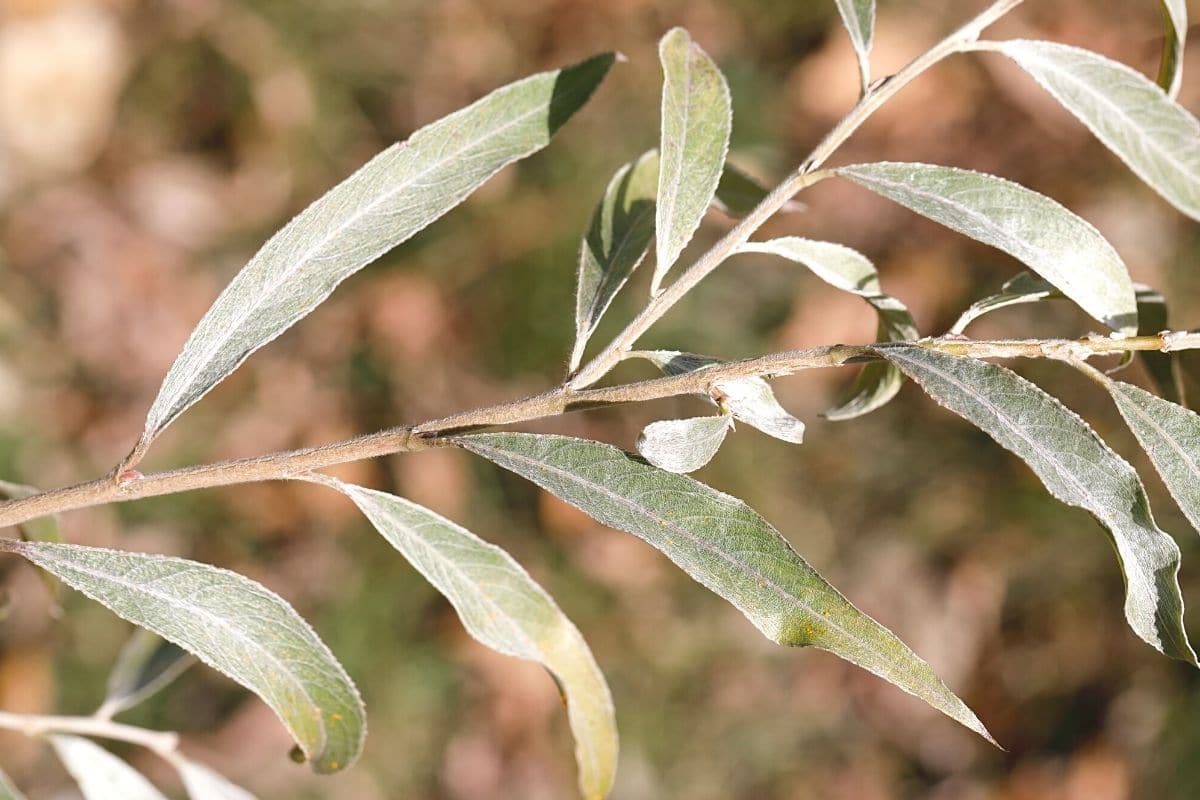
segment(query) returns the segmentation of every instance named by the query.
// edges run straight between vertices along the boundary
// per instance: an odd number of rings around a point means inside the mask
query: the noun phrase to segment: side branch
[[[114,482],[112,476],[0,504],[0,526],[16,525],[37,517],[93,506],[212,487],[260,481],[295,478],[307,472],[349,462],[441,445],[440,437],[486,427],[525,422],[581,410],[690,394],[707,394],[714,383],[749,376],[776,377],[805,369],[863,363],[879,359],[874,350],[913,345],[909,343],[881,343],[865,345],[835,345],[782,352],[745,360],[720,363],[690,373],[601,388],[574,390],[564,387],[511,402],[464,412],[414,426],[387,430],[321,446],[189,467]],[[1077,340],[1012,340],[926,339],[914,344],[955,355],[979,358],[1044,358],[1074,360],[1133,351],[1174,351],[1200,348],[1200,333],[1166,332],[1156,335],[1129,338],[1089,337]]]

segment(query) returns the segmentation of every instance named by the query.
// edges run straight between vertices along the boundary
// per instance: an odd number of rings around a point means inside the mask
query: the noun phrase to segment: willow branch
[[[38,737],[50,734],[71,734],[120,741],[144,747],[173,762],[177,757],[178,735],[172,732],[161,732],[92,717],[53,716],[31,715],[0,711],[0,728],[21,733],[30,737]]]
[[[531,421],[577,411],[690,394],[708,394],[713,384],[742,377],[777,377],[807,369],[864,363],[879,359],[878,350],[914,345],[908,342],[855,345],[834,345],[781,352],[750,359],[720,363],[689,373],[608,387],[579,390],[563,387],[507,403],[476,409],[412,426],[396,428],[320,446],[188,467],[115,481],[110,476],[0,504],[0,526],[16,525],[34,518],[77,509],[199,489],[252,482],[294,478],[307,472],[350,462],[442,445],[441,437],[483,428]],[[974,340],[954,338],[926,339],[914,344],[950,354],[978,358],[1046,358],[1073,360],[1134,351],[1174,351],[1200,348],[1200,333],[1166,332],[1156,335],[1126,338],[1092,336],[1076,340]]]
[[[579,389],[593,384],[616,365],[637,340],[704,278],[712,272],[742,245],[769,219],[804,189],[832,175],[831,171],[819,170],[843,143],[869,119],[874,112],[925,71],[950,55],[969,49],[978,39],[982,31],[1020,4],[1024,0],[997,0],[980,14],[926,51],[895,74],[875,82],[852,109],[826,136],[797,170],[777,187],[710,249],[659,294],[653,297],[639,314],[598,354],[567,381],[569,388]]]

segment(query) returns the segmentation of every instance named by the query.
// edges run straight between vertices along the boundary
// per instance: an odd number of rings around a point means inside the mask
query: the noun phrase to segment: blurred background
[[[657,142],[660,79],[654,43],[669,26],[684,25],[721,64],[733,89],[733,163],[771,183],[793,168],[857,97],[856,64],[831,2],[680,0],[396,0],[0,0],[0,478],[49,487],[100,476],[130,448],[166,368],[216,293],[276,228],[383,147],[504,83],[611,48],[629,57],[546,151],[502,172],[449,216],[350,280],[310,317],[251,359],[160,438],[144,470],[303,447],[539,391],[560,381],[571,342],[574,274],[580,234],[612,171]],[[1122,620],[1122,580],[1104,532],[1085,514],[1052,501],[1025,466],[909,386],[887,409],[853,422],[822,421],[854,375],[830,369],[777,381],[779,397],[811,426],[800,448],[741,429],[698,478],[746,499],[854,602],[898,633],[962,695],[1008,750],[1002,753],[896,689],[824,652],[780,649],[638,539],[605,529],[526,483],[451,449],[344,466],[338,476],[407,495],[508,549],[545,585],[584,632],[612,683],[623,741],[617,798],[1188,798],[1200,796],[1200,674],[1142,645]],[[289,738],[263,703],[203,667],[122,720],[184,733],[185,750],[265,798],[564,798],[574,793],[572,745],[554,685],[537,667],[490,653],[467,638],[449,606],[338,496],[319,486],[268,484],[200,492],[72,513],[63,520],[68,541],[193,557],[241,571],[281,593],[311,621],[359,683],[372,723],[364,759],[346,774],[320,779],[288,760]],[[950,59],[903,92],[850,142],[837,160],[924,160],[999,173],[1053,196],[1099,226],[1141,280],[1168,294],[1174,328],[1200,326],[1200,230],[1159,200],[1009,62],[982,55]],[[1009,257],[962,239],[847,184],[827,181],[806,194],[807,210],[773,220],[766,232],[839,240],[866,252],[927,334],[943,333],[963,308],[1021,270]],[[786,263],[744,257],[723,266],[643,342],[730,358],[875,336],[871,310]],[[64,591],[61,617],[34,570],[9,558],[0,567],[10,604],[0,628],[0,709],[90,714],[129,626],[97,605]],[[1031,0],[992,33],[1050,38],[1090,47],[1153,75],[1163,36],[1153,0]],[[1144,474],[1160,521],[1182,546],[1184,595],[1200,604],[1200,545],[1098,390],[1055,364],[1014,365],[1080,412]],[[981,0],[881,2],[874,56],[876,74],[887,75],[986,4]],[[645,422],[700,410],[699,400],[677,399],[528,426],[631,446]],[[70,780],[41,743],[0,735],[0,763],[32,797],[72,797]],[[1094,325],[1065,303],[1010,309],[975,324],[972,336],[1085,335]],[[601,343],[641,306],[647,274],[619,298],[594,342]],[[115,747],[170,791],[180,791],[170,768],[143,752]],[[731,224],[714,211],[689,252],[698,253]],[[1181,102],[1200,107],[1200,71],[1189,62]]]

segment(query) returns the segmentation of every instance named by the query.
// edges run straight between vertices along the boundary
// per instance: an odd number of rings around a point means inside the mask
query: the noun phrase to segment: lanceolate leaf
[[[1156,396],[1138,387],[1110,379],[1104,382],[1119,410],[1152,462],[1181,509],[1194,527],[1200,531],[1200,417],[1194,412]]]
[[[272,340],[319,305],[341,281],[441,217],[503,167],[544,147],[551,137],[589,97],[614,61],[609,53],[566,69],[542,73],[503,87],[471,105],[414,133],[408,140],[388,148],[308,208],[272,237],[227,287],[195,329],[167,376],[151,409],[133,459],[140,455],[162,429],[238,366],[252,352]]]
[[[255,800],[254,795],[229,781],[208,767],[182,758],[177,765],[179,772],[190,800]]]
[[[865,91],[870,81],[869,53],[872,43],[875,19],[875,0],[836,0],[838,10],[848,31],[859,65],[863,90]]]
[[[129,621],[146,628],[185,649],[260,696],[283,721],[317,772],[326,773],[345,769],[359,756],[365,734],[365,715],[360,698],[348,676],[324,644],[287,603],[261,585],[228,570],[178,558],[66,544],[32,543],[0,539],[0,549],[18,553]]]
[[[1050,283],[1029,272],[1022,272],[1003,284],[999,292],[975,302],[964,312],[950,329],[949,334],[961,335],[970,323],[989,312],[1016,305],[1035,302],[1054,297],[1062,297],[1061,293]]]
[[[1194,116],[1169,98],[1160,87],[1131,68],[1090,51],[1051,42],[1012,40],[989,45],[1012,59],[1034,78],[1131,168],[1144,181],[1182,212],[1195,219],[1200,219],[1200,125]]]
[[[1009,181],[994,176],[955,168],[913,163],[873,163],[840,168],[837,173],[885,197],[965,235],[1009,253],[1049,281],[1092,316],[1116,330],[1131,333],[1136,330],[1136,304],[1131,280],[1122,259],[1094,227],[1051,199]]]
[[[19,791],[4,772],[0,769],[0,800],[25,800],[25,796]]]
[[[1142,483],[1133,468],[1103,443],[1085,422],[1044,391],[1004,367],[970,358],[949,355],[917,346],[888,346],[877,350],[920,384],[935,400],[980,428],[1028,464],[1054,497],[1069,505],[1089,511],[1110,532],[1126,582],[1125,614],[1132,628],[1142,639],[1166,654],[1196,665],[1196,658],[1183,629],[1183,603],[1177,577],[1181,555],[1176,543],[1155,524]]]
[[[60,759],[78,785],[85,800],[166,800],[165,796],[160,792],[143,776],[125,762],[90,740],[75,736],[55,735],[49,738]]]
[[[699,469],[709,462],[720,448],[731,425],[731,416],[723,415],[659,421],[648,424],[639,437],[637,443],[638,452],[653,465],[673,473],[688,473]]]
[[[707,398],[732,414],[734,418],[778,439],[797,444],[802,443],[805,429],[804,423],[790,414],[779,404],[769,383],[759,376],[714,382]],[[675,351],[633,351],[627,355],[649,360],[669,375],[683,374],[721,362],[706,356]]]
[[[986,730],[971,711],[941,682],[929,667],[891,633],[856,608],[814,571],[773,527],[744,503],[687,477],[662,471],[616,448],[601,443],[558,436],[510,433],[468,435],[455,440],[458,444],[530,480],[608,526],[629,532],[655,546],[696,580],[733,604],[766,636],[779,644],[820,647],[872,672],[920,698],[990,740]]]
[[[571,371],[578,367],[589,337],[617,293],[644,258],[654,237],[655,200],[658,186],[659,160],[657,151],[650,151],[631,164],[624,165],[614,176],[593,215],[588,232],[582,243],[577,285],[576,320],[576,341],[570,364]]]
[[[140,703],[165,688],[194,663],[195,659],[180,647],[143,628],[137,628],[123,646],[109,675],[106,698],[103,704],[104,716],[113,716]]]
[[[716,65],[682,28],[674,28],[660,40],[659,53],[664,75],[660,151],[661,155],[656,214],[656,263],[651,290],[657,294],[663,277],[692,238],[713,198],[723,170],[732,124],[730,93],[724,77]]]
[[[586,798],[604,798],[611,788],[616,768],[618,742],[611,696],[605,680],[581,634],[550,597],[509,554],[458,525],[418,505],[389,494],[329,480],[330,484],[350,497],[383,536],[451,602],[471,636],[500,653],[539,662],[552,674],[563,694],[576,744],[576,755],[580,771],[580,785]]]
[[[753,252],[777,255],[804,265],[820,278],[835,287],[861,297],[876,310],[879,319],[878,338],[887,341],[901,341],[916,340],[919,335],[915,322],[905,306],[897,299],[882,293],[876,269],[866,257],[854,250],[839,244],[805,239],[798,237],[785,237],[763,242],[750,242],[739,248],[739,252]],[[902,375],[895,367],[885,362],[875,362],[863,368],[847,400],[824,414],[830,420],[844,420],[861,416],[886,404],[897,394],[902,383]]]
[[[1158,85],[1173,99],[1177,97],[1182,82],[1184,55],[1188,25],[1188,14],[1185,0],[1162,0],[1165,34],[1164,48],[1158,78]]]

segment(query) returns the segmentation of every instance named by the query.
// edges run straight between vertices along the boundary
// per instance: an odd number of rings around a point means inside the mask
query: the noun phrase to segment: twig
[[[18,732],[30,737],[38,737],[57,733],[79,735],[121,741],[144,747],[174,763],[179,757],[177,750],[180,737],[174,732],[161,732],[92,717],[29,715],[0,711],[0,728]]]
[[[524,422],[581,410],[690,394],[706,394],[714,383],[749,376],[777,377],[806,369],[867,362],[879,359],[872,349],[909,346],[913,343],[887,343],[866,345],[836,345],[781,352],[751,359],[717,364],[689,373],[603,388],[575,390],[565,387],[503,404],[472,410],[414,426],[397,428],[321,446],[165,471],[117,484],[108,477],[0,504],[0,526],[16,525],[36,517],[110,503],[240,483],[292,478],[309,471],[349,462],[441,445],[439,437],[480,428]],[[917,345],[956,355],[978,358],[1061,358],[1064,352],[1094,356],[1139,351],[1174,351],[1200,348],[1200,333],[1166,332],[1156,335],[1127,338],[1089,336],[1078,340],[998,340],[926,339]]]

